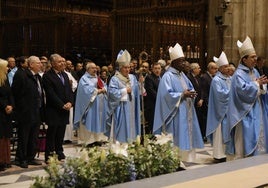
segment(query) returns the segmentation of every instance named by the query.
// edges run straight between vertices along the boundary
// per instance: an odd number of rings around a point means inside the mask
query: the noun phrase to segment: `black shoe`
[[[22,168],[28,168],[28,164],[27,161],[23,161],[21,162],[20,162],[19,166]]]
[[[73,142],[70,140],[66,140],[65,139],[64,144],[71,144]]]
[[[20,166],[20,161],[15,159],[14,164],[14,165],[19,166]]]
[[[87,147],[91,148],[92,147],[102,146],[103,145],[107,143],[104,141],[97,141],[92,143],[91,143],[86,146]]]
[[[43,164],[39,161],[33,159],[33,160],[28,161],[28,164],[31,165],[38,166]]]
[[[2,171],[6,170],[5,165],[4,164],[0,164],[0,171]]]
[[[59,161],[65,159],[66,157],[63,152],[56,154],[58,155],[58,159]]]
[[[226,162],[226,158],[222,158],[218,159],[219,158],[214,158],[215,162],[215,163],[219,163]]]
[[[11,164],[4,164],[4,168],[11,168],[12,167]]]

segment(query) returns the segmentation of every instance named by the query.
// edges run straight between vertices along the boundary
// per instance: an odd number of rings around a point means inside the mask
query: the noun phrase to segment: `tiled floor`
[[[33,177],[38,176],[46,176],[46,172],[42,169],[47,165],[42,161],[44,161],[44,155],[45,154],[41,153],[38,159],[39,160],[43,162],[42,166],[31,166],[30,165],[28,169],[23,169],[17,166],[13,165],[11,166],[13,167],[3,172],[0,172],[0,187],[3,188],[7,187],[8,188],[18,188],[16,187],[23,188],[28,188],[33,182]],[[203,149],[199,149],[197,152],[197,158],[195,162],[193,163],[188,163],[184,162],[183,164],[185,169],[193,169],[215,164],[215,162],[211,156],[212,152],[212,148],[211,148],[210,144],[205,144],[205,148]],[[66,156],[75,156],[77,155],[77,151],[80,147],[76,144],[76,142],[71,143],[73,144],[68,144],[64,145],[64,151]]]

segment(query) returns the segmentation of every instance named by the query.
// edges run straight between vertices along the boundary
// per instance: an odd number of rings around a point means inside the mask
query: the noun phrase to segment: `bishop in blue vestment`
[[[229,75],[229,64],[226,56],[224,52],[222,52],[219,58],[214,57],[214,60],[219,68],[219,70],[216,74],[211,83],[209,96],[208,109],[207,126],[206,131],[206,135],[211,142],[213,149],[213,158],[218,160],[225,161],[226,157],[225,152],[225,147],[224,143],[228,140],[228,133],[226,122],[227,116],[227,112],[231,79]]]
[[[268,79],[264,76],[260,77],[259,73],[254,67],[256,63],[257,58],[255,50],[249,37],[248,36],[242,44],[239,40],[237,44],[238,45],[241,61],[237,69],[232,78],[229,101],[228,110],[227,122],[229,130],[230,136],[229,142],[230,142],[228,149],[228,154],[234,154],[234,158],[241,158],[249,156],[256,155],[260,152],[262,153],[267,152],[268,134],[268,125],[267,114],[264,113],[264,104],[262,100],[261,95],[265,94],[265,90],[263,90],[263,85],[267,83]]]
[[[171,61],[171,65],[165,73],[162,78],[159,84],[156,102],[155,111],[155,116],[153,130],[153,134],[167,133],[171,133],[173,136],[174,145],[179,147],[181,154],[180,154],[183,161],[194,161],[195,157],[195,148],[203,148],[204,145],[200,130],[199,125],[194,106],[194,101],[197,94],[193,89],[193,85],[192,84],[182,71],[184,70],[185,61],[183,52],[180,45],[176,44],[174,48],[172,46],[169,50]]]
[[[89,61],[86,66],[86,72],[81,78],[78,85],[76,101],[75,105],[74,126],[78,131],[78,141],[82,143],[88,144],[93,143],[99,141],[105,141],[108,139],[103,135],[106,131],[106,122],[107,100],[107,96],[106,91],[107,89],[104,82],[96,75],[97,69],[95,63]]]
[[[119,64],[119,69],[111,79],[109,83],[108,90],[108,112],[107,127],[109,131],[111,140],[125,143],[129,142],[133,142],[137,136],[141,134],[140,109],[140,96],[139,85],[137,80],[135,76],[129,73],[130,69],[130,55],[127,50],[120,52],[117,59],[117,63]]]

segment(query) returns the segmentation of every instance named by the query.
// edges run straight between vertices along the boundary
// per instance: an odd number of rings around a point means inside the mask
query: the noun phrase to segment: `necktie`
[[[38,104],[40,108],[41,106],[41,101],[42,95],[42,91],[38,76],[38,74],[37,74],[35,75],[34,76],[34,77],[37,83],[37,87],[40,98],[38,100]]]
[[[59,76],[63,85],[65,84],[63,75],[61,74],[63,73],[58,73]]]
[[[197,78],[196,77],[195,75],[194,77],[195,81],[198,86],[199,86],[199,83]]]
[[[35,75],[34,76],[37,83],[38,93],[39,91],[40,97],[42,92],[41,90],[41,87],[38,76],[37,74]]]

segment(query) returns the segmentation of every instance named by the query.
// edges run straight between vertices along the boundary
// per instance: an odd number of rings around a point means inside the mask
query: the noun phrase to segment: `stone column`
[[[267,32],[266,28],[267,28],[266,24],[267,20],[267,0],[255,0],[254,7],[255,11],[254,18],[254,41],[254,45],[256,52],[258,56],[265,56],[267,52]]]
[[[218,57],[220,53],[223,49],[223,28],[221,23],[219,22],[223,21],[223,17],[222,18],[222,20],[220,20],[220,16],[222,16],[223,16],[221,4],[222,0],[209,0],[209,6],[208,4],[209,9],[208,18],[208,24],[207,41],[207,63],[211,61],[212,61],[213,56],[217,56]]]
[[[258,55],[265,56],[267,51],[267,47],[268,41],[267,37],[268,33],[266,30],[267,26],[266,22],[267,16],[267,12],[266,8],[268,4],[268,0],[231,0],[224,12],[224,25],[226,25],[226,29],[224,30],[223,37],[223,47],[227,55],[229,61],[233,61],[237,65],[240,58],[238,53],[238,49],[236,44],[237,40],[243,41],[248,35],[251,38],[256,51]]]

